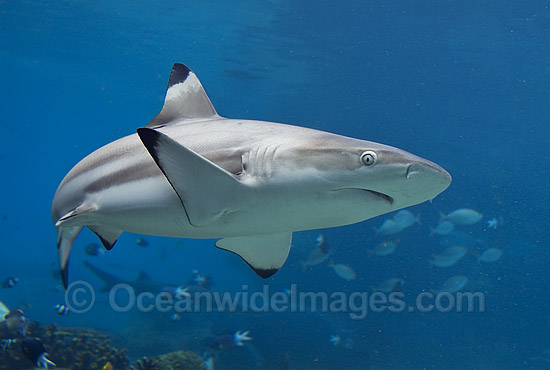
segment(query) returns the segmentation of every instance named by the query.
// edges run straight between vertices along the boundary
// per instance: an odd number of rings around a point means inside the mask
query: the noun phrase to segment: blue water
[[[2,174],[0,189],[0,279],[16,276],[21,280],[13,289],[0,289],[0,300],[13,309],[22,305],[30,319],[59,325],[91,327],[112,331],[121,346],[127,346],[133,359],[185,348],[201,353],[207,338],[236,330],[250,330],[254,345],[217,354],[216,369],[429,369],[545,369],[550,361],[550,300],[548,294],[548,232],[550,116],[550,8],[544,1],[269,1],[159,1],[155,2],[103,1],[6,1],[0,1],[0,159]],[[84,246],[97,240],[87,231],[76,240],[71,259],[71,279],[84,279],[99,287],[100,281],[83,266],[85,259],[126,280],[144,271],[156,281],[177,282],[186,279],[193,268],[213,278],[218,291],[260,290],[265,282],[275,291],[297,284],[303,291],[370,291],[370,287],[390,277],[403,277],[407,304],[413,301],[416,294],[438,288],[449,276],[463,274],[471,280],[466,290],[486,293],[485,313],[370,313],[364,320],[351,320],[346,313],[195,313],[173,323],[167,314],[114,313],[108,307],[108,294],[98,294],[96,305],[88,314],[60,316],[51,308],[64,300],[59,278],[52,276],[57,268],[56,233],[50,217],[51,200],[61,179],[80,159],[106,143],[132,133],[155,116],[162,105],[169,72],[173,62],[184,62],[198,75],[219,115],[289,123],[392,145],[431,160],[445,167],[454,176],[451,187],[432,202],[410,208],[422,221],[399,234],[398,250],[390,256],[374,258],[365,251],[382,240],[374,231],[388,215],[358,224],[321,231],[334,249],[333,260],[353,266],[358,278],[348,283],[323,264],[303,272],[299,266],[313,248],[316,232],[296,232],[289,260],[281,270],[266,282],[259,280],[237,256],[214,249],[212,241],[181,240],[146,236],[149,247],[136,246],[136,235],[124,233],[113,250],[98,258],[84,254]],[[467,206],[485,215],[476,225],[458,227],[453,240],[430,236],[429,229],[437,224],[440,214]],[[429,266],[430,256],[444,249],[445,242],[470,244],[470,253],[454,266],[442,270]],[[476,255],[490,246],[503,250],[503,258],[492,264],[477,264]],[[503,219],[496,230],[487,227],[486,221],[493,217]],[[342,343],[336,347],[329,343],[330,335],[341,335]]]

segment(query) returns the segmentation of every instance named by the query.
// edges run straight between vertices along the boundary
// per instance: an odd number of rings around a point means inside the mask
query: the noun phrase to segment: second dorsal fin
[[[172,122],[177,122],[187,119],[198,119],[218,116],[199,80],[195,74],[185,65],[177,62],[173,67],[171,72],[166,95],[162,111],[145,127],[152,128],[169,125]]]

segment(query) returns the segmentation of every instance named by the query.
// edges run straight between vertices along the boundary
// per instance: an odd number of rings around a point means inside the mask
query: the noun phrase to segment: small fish
[[[502,257],[503,251],[497,248],[490,248],[486,250],[477,258],[479,262],[491,263],[496,262]]]
[[[399,241],[399,239],[395,239],[397,240],[391,240],[385,241],[376,245],[373,249],[367,250],[368,254],[373,254],[379,256],[385,256],[390,254],[394,252],[396,248]]]
[[[325,239],[324,235],[320,234],[319,233],[316,237],[315,242],[316,240],[316,247],[320,247],[324,245],[325,243]]]
[[[114,370],[114,369],[113,365],[109,362],[107,362],[102,368],[102,370]]]
[[[181,316],[177,313],[174,313],[174,314],[170,316],[171,321],[179,321],[181,320]]]
[[[400,225],[403,229],[413,226],[416,223],[420,223],[420,215],[414,216],[414,214],[408,210],[404,209],[399,211],[394,214],[393,219],[396,223]]]
[[[487,220],[486,225],[487,223],[487,227],[494,230],[498,228],[503,221],[503,218],[501,217],[497,217],[499,218],[492,217],[491,219]]]
[[[9,277],[4,281],[3,286],[5,288],[12,288],[19,283],[19,279],[15,277]]]
[[[224,351],[238,347],[241,347],[245,345],[245,342],[253,340],[248,335],[250,331],[240,331],[240,330],[233,333],[229,333],[220,335],[212,339],[208,345],[211,349],[218,351]]]
[[[197,269],[193,269],[195,270],[192,270],[191,275],[185,286],[190,287],[198,286],[206,289],[210,289],[215,285],[211,277],[210,276],[202,275]]]
[[[0,322],[4,320],[5,320],[6,315],[10,312],[10,310],[4,303],[0,301]]]
[[[455,228],[455,224],[449,221],[445,220],[443,220],[434,228],[430,228],[430,234],[436,234],[441,236],[446,235],[452,232]]]
[[[396,234],[397,233],[401,232],[404,228],[398,223],[392,219],[386,219],[382,224],[377,230],[377,234],[388,235]]]
[[[85,248],[85,253],[90,256],[94,256],[103,255],[105,254],[105,250],[103,247],[96,243],[89,243]]]
[[[388,294],[397,290],[406,282],[403,279],[399,278],[391,278],[382,282],[376,286],[372,287],[373,291],[378,292],[380,292]]]
[[[349,266],[344,264],[334,264],[332,261],[328,266],[332,268],[336,274],[338,276],[343,279],[348,281],[355,280],[356,278],[356,274],[354,270]]]
[[[302,261],[301,264],[303,270],[308,267],[313,266],[315,266],[320,264],[328,259],[330,255],[330,253],[324,251],[318,247],[316,247],[313,251],[312,250],[306,259],[306,260]]]
[[[204,362],[204,365],[206,370],[214,370],[214,360],[213,356],[209,356]]]
[[[334,346],[338,346],[340,344],[341,340],[341,339],[340,335],[330,335],[329,342],[331,344]]]
[[[206,277],[202,275],[198,274],[193,278],[193,282],[198,284],[199,285],[200,285],[206,281]]]
[[[0,351],[3,351],[10,347],[12,345],[16,343],[18,341],[15,339],[7,339],[0,342]]]
[[[448,267],[452,266],[458,262],[458,261],[464,257],[468,250],[466,247],[460,246],[453,246],[446,249],[438,255],[434,255],[430,263],[435,266],[440,267]]]
[[[48,354],[44,346],[38,338],[29,337],[25,338],[21,341],[21,348],[23,353],[25,357],[33,363],[36,367],[48,369],[48,365],[53,367],[57,366],[51,361],[47,358]]]
[[[482,219],[483,215],[475,210],[467,208],[462,208],[453,211],[446,215],[442,214],[441,217],[442,220],[447,220],[453,222],[454,224],[465,225],[471,225],[476,223]]]
[[[5,305],[1,304],[0,311],[0,318],[4,318],[0,322],[5,334],[10,335],[15,335],[24,336],[26,333],[29,320],[25,315],[22,310],[18,309],[10,310],[6,313],[4,313],[7,308]]]
[[[192,297],[190,296],[192,295],[188,292],[189,290],[189,288],[188,287],[180,286],[178,287],[176,287],[173,291],[173,293],[176,299],[179,299],[181,300]]]
[[[69,309],[68,307],[62,304],[57,304],[54,308],[59,315],[63,315],[64,316],[68,315],[70,310]]]
[[[149,246],[149,242],[146,239],[142,238],[137,238],[136,241],[136,245],[143,247],[145,247]]]
[[[439,290],[435,290],[432,292],[437,293],[444,292],[455,293],[461,290],[468,282],[468,278],[462,275],[457,275],[448,279]]]

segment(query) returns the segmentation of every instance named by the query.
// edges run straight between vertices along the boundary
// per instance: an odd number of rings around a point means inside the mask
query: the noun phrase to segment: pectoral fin
[[[203,157],[156,130],[140,127],[137,131],[140,138],[159,168],[163,173],[180,199],[191,225],[198,227],[205,226],[215,221],[224,214],[232,211],[234,206],[238,203],[236,195],[246,187],[230,173]]]
[[[257,274],[263,278],[269,277],[279,270],[286,261],[291,245],[292,233],[280,233],[278,234],[258,235],[226,238],[220,239],[215,243],[218,248],[230,251],[240,256]]]

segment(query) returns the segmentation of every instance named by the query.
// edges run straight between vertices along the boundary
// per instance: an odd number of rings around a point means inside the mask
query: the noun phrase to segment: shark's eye
[[[372,165],[376,162],[377,156],[375,152],[373,151],[364,151],[361,155],[360,157],[361,161],[363,164],[368,166]]]

